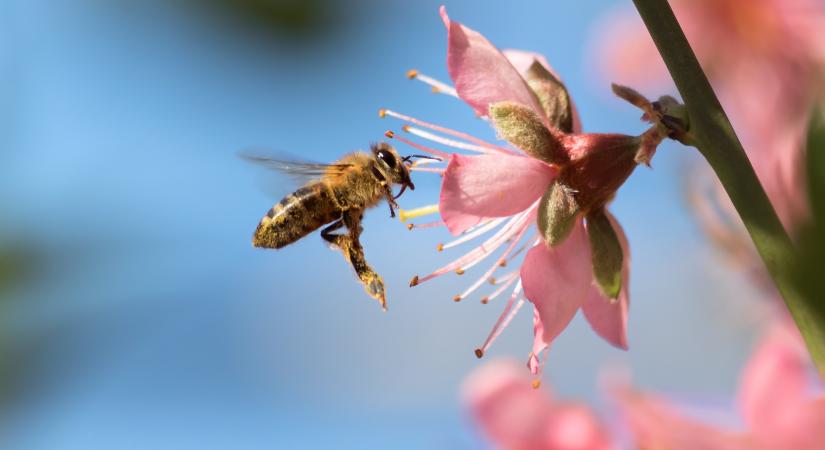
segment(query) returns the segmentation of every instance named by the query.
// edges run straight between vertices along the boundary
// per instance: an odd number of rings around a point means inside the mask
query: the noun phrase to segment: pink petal
[[[471,156],[454,154],[451,159],[444,174],[438,210],[451,233],[458,234],[486,218],[511,216],[526,209],[542,196],[550,183],[557,175],[556,169],[536,159],[521,156],[494,154],[475,155]]]
[[[574,450],[607,450],[612,448],[609,437],[593,412],[586,405],[568,402],[561,405],[556,406],[544,427],[545,442],[541,449]]]
[[[533,63],[534,61],[538,61],[542,65],[559,80],[563,82],[562,78],[558,74],[550,65],[544,56],[538,53],[520,50],[508,49],[503,51],[504,55],[522,76],[523,76]],[[581,119],[574,101],[572,99],[572,95],[570,95],[571,101],[571,107],[573,115],[573,133],[582,133],[582,128]]]
[[[516,101],[534,110],[540,117],[545,118],[537,99],[519,73],[501,52],[479,33],[456,22],[450,20],[443,5],[439,11],[448,30],[448,48],[447,59],[448,71],[455,84],[459,97],[469,104],[480,116],[487,116],[489,104],[502,101]]]
[[[499,448],[539,449],[544,435],[544,425],[552,411],[552,402],[545,390],[539,390],[531,388],[531,381],[524,370],[519,364],[509,360],[496,360],[477,369],[467,378],[462,387],[463,401],[470,411],[475,422],[486,436]]]
[[[666,83],[670,81],[667,70],[651,38],[639,16],[633,11],[613,11],[599,21],[594,29],[597,30],[593,54],[594,64],[598,66],[597,72],[607,81],[630,86],[650,86],[654,88],[662,88],[667,87]]]
[[[744,417],[755,435],[771,446],[786,446],[790,448],[825,448],[825,441],[821,442],[818,447],[812,445],[825,428],[825,412],[821,407],[817,408],[808,396],[809,382],[807,371],[809,362],[804,345],[796,331],[789,328],[776,326],[764,337],[744,370],[740,388],[739,403]]]
[[[581,308],[584,315],[594,331],[604,339],[613,345],[624,350],[628,350],[627,335],[627,323],[629,303],[629,291],[630,251],[626,236],[621,226],[612,214],[607,212],[608,217],[617,233],[623,251],[622,288],[617,301],[613,302],[603,296],[597,287],[592,285]]]
[[[564,330],[582,303],[591,286],[592,275],[590,259],[589,242],[583,226],[580,221],[565,241],[559,246],[551,250],[542,243],[533,247],[526,255],[521,270],[521,274],[525,295],[535,306],[541,321],[542,336],[540,341],[547,345]]]
[[[767,448],[759,446],[753,440],[746,436],[710,426],[687,418],[677,412],[673,406],[665,400],[651,395],[634,392],[627,388],[613,389],[612,394],[634,438],[635,448],[678,450],[767,450]]]

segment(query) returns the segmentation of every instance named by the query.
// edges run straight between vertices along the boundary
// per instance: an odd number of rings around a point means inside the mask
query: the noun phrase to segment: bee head
[[[381,142],[370,146],[376,162],[376,169],[384,179],[393,184],[400,184],[402,189],[398,196],[408,187],[412,190],[416,189],[410,177],[409,169],[405,163],[409,160],[401,158],[395,149],[387,143]]]

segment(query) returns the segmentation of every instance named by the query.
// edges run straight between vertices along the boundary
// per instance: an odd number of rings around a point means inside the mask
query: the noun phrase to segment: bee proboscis
[[[256,247],[280,249],[300,239],[321,227],[328,224],[320,233],[324,240],[341,250],[346,260],[351,264],[367,293],[381,303],[382,308],[386,311],[386,297],[382,278],[367,264],[359,238],[363,228],[361,224],[364,210],[376,206],[383,198],[389,203],[391,217],[395,217],[396,199],[408,188],[415,190],[408,166],[412,157],[429,158],[422,155],[399,156],[392,146],[382,142],[371,146],[371,153],[358,151],[348,154],[331,164],[322,164],[260,156],[241,154],[244,158],[282,172],[309,178],[308,182],[294,192],[286,196],[266,213],[258,225],[253,236],[252,244]],[[393,195],[392,187],[397,184],[402,186],[398,195]],[[346,227],[346,233],[334,233],[342,227]]]

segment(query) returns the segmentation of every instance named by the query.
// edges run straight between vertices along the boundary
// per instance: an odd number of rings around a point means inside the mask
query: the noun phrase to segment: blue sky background
[[[448,261],[434,246],[447,238],[445,230],[408,231],[381,206],[367,215],[363,240],[371,264],[385,277],[391,307],[386,315],[365,295],[341,257],[312,236],[279,252],[253,249],[248,242],[259,219],[290,187],[236,158],[239,148],[264,146],[327,161],[381,139],[384,131],[402,124],[376,115],[383,106],[493,140],[495,134],[456,99],[431,94],[425,86],[404,78],[411,67],[446,81],[446,34],[437,12],[439,1],[323,3],[320,27],[298,36],[272,30],[216,2],[175,1],[7,0],[0,3],[0,239],[30,249],[34,273],[3,298],[0,337],[8,377],[0,417],[0,447],[21,449],[346,448],[485,448],[462,411],[458,394],[462,378],[480,363],[473,355],[500,312],[501,305],[450,301],[472,279],[447,276],[411,290],[406,286],[412,275],[425,273]],[[708,401],[729,400],[753,336],[753,316],[743,311],[755,296],[704,242],[685,205],[681,188],[688,165],[701,162],[682,146],[662,145],[651,170],[640,168],[621,190],[612,208],[626,229],[633,251],[629,353],[611,348],[578,316],[552,349],[545,379],[563,397],[582,399],[600,408],[599,373],[610,364],[627,365],[640,386],[670,392],[686,392]],[[591,50],[594,23],[610,9],[631,2],[583,0],[575,2],[447,2],[452,17],[484,33],[497,46],[543,52],[567,82],[588,131],[641,133],[638,111],[610,95],[608,81],[596,73]],[[532,338],[532,317],[527,307],[487,355],[526,358]],[[416,190],[399,201],[407,209],[436,201],[439,178],[417,173]]]

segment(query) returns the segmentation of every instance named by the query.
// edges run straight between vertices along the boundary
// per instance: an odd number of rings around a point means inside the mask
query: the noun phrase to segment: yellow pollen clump
[[[457,269],[456,269],[455,273],[458,275],[462,275],[466,272],[463,269],[459,268]]]
[[[411,69],[407,71],[406,75],[408,79],[413,79],[417,77],[418,75],[418,71],[414,69]]]
[[[438,249],[436,250],[440,252],[443,251],[443,244],[441,243],[439,243],[436,248]]]
[[[541,380],[537,379],[536,379],[532,381],[531,385],[533,389],[538,389],[541,385]]]
[[[385,118],[386,116],[386,109],[379,109],[378,114],[380,118]]]

